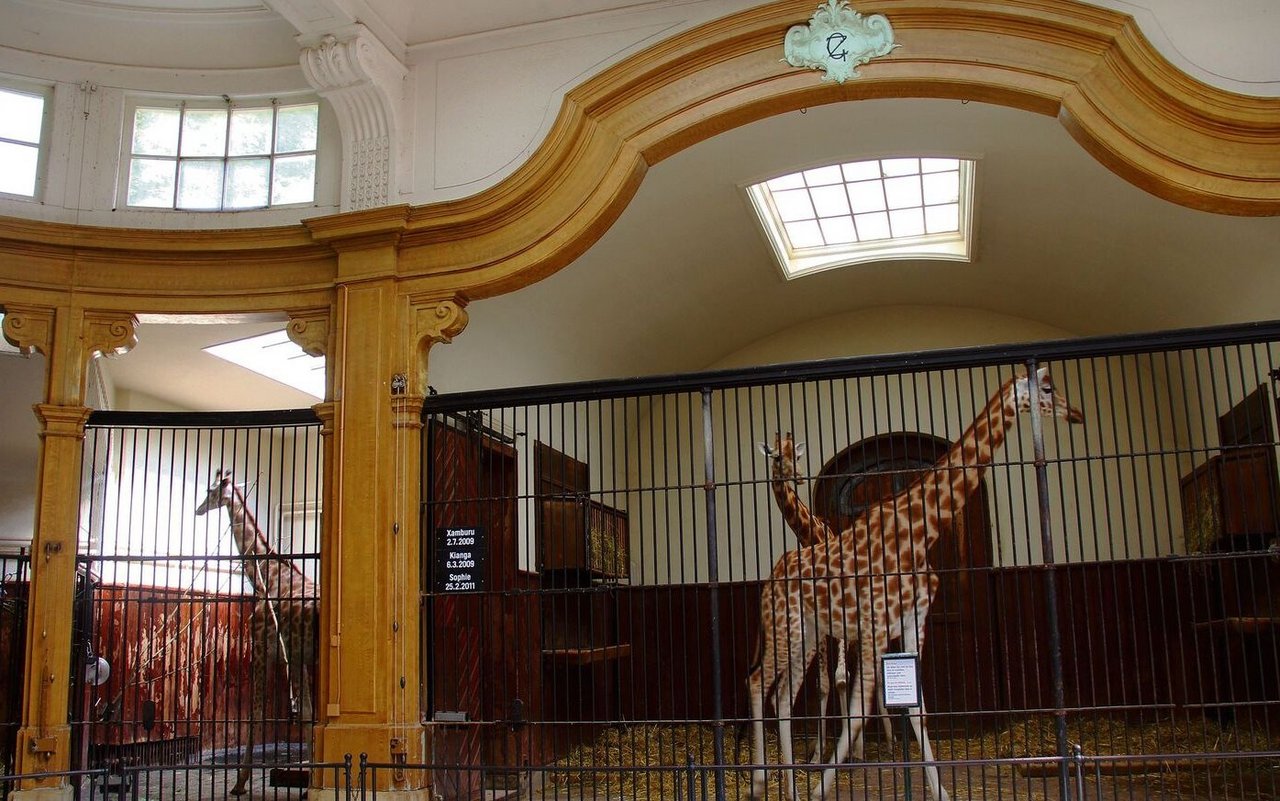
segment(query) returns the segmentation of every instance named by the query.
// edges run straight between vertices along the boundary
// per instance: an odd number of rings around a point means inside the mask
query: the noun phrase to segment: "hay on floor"
[[[642,800],[687,798],[690,779],[697,798],[713,788],[714,776],[705,766],[715,764],[714,727],[703,724],[641,725],[608,729],[590,744],[574,748],[569,754],[547,767],[546,786],[547,794]],[[1280,740],[1259,729],[1227,727],[1193,718],[1149,722],[1082,716],[1068,719],[1068,742],[1081,746],[1084,755],[1134,755],[1280,752]],[[1246,797],[1271,798],[1280,786],[1280,767],[1273,758],[1214,762],[1170,762],[1144,770],[1142,760],[1134,760],[1130,772],[1151,774],[1107,778],[1119,785],[1143,784],[1144,792],[1178,792],[1189,798],[1209,797],[1228,789]],[[987,760],[1057,755],[1056,726],[1053,716],[1039,715],[1015,720],[1002,727],[965,738],[932,738],[936,760]],[[874,764],[903,759],[900,744],[883,742],[872,730],[862,766],[841,773],[837,786],[851,798],[875,796],[894,771]],[[990,781],[1026,781],[1026,774],[1007,767],[960,767],[943,771],[953,799],[983,797],[991,788]],[[752,763],[750,730],[724,727],[724,752],[727,765],[748,765]],[[726,795],[732,799],[748,798],[751,778],[749,768],[725,771]],[[819,773],[802,765],[795,772],[798,794],[806,794]],[[776,731],[766,733],[766,760],[772,767],[782,763]],[[781,770],[769,770],[768,798],[781,798]],[[812,742],[796,740],[797,760],[808,755]],[[920,761],[919,747],[913,743],[911,761]]]

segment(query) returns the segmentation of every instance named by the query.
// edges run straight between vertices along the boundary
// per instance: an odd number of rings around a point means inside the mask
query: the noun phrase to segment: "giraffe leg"
[[[819,711],[814,748],[808,760],[812,763],[821,762],[825,754],[825,720],[831,688],[831,677],[828,672],[827,637],[819,635],[813,663],[818,667]]]
[[[764,720],[770,697],[776,692],[779,679],[779,668],[777,646],[779,639],[785,637],[785,601],[780,595],[781,586],[771,583],[766,588],[761,604],[760,634],[762,641],[760,661],[748,676],[748,693],[752,709],[753,760],[756,767],[752,769],[751,799],[763,798],[767,787],[765,736]]]
[[[869,622],[859,627],[863,636],[859,640],[859,660],[857,668],[855,685],[850,695],[846,726],[837,744],[833,764],[839,764],[847,758],[851,740],[860,738],[865,727],[867,710],[873,706],[877,683],[875,667],[877,656],[886,650],[887,642],[882,626],[873,627]],[[810,795],[812,801],[822,801],[825,797],[827,788],[834,783],[836,771],[834,765],[822,771],[820,780],[814,785]]]
[[[250,619],[251,639],[250,669],[251,673],[251,709],[246,746],[242,749],[240,760],[242,767],[239,768],[236,783],[228,794],[238,796],[245,794],[250,780],[251,771],[246,764],[253,761],[255,738],[255,728],[264,720],[265,700],[267,679],[266,672],[272,661],[269,657],[269,635],[267,621],[270,612],[264,612],[261,602],[255,609]]]
[[[753,742],[752,759],[756,767],[752,771],[752,781],[750,798],[755,799],[762,798],[767,784],[767,774],[764,767],[766,758],[765,749],[764,717],[765,711],[765,695],[770,684],[765,681],[766,667],[763,662],[748,675],[748,694],[751,706]]]
[[[910,716],[910,721],[915,738],[921,745],[922,758],[926,764],[925,776],[930,796],[934,801],[948,801],[949,797],[947,791],[942,787],[937,766],[932,764],[934,758],[927,732],[926,721],[926,708],[922,699],[917,713]],[[923,617],[918,609],[905,616],[903,622],[903,650],[921,654],[924,644]],[[904,753],[910,744],[903,742]],[[923,613],[927,615],[927,608]]]
[[[779,732],[780,757],[783,765],[783,773],[785,797],[789,801],[795,801],[795,762],[792,731],[792,718],[795,700],[808,667],[813,660],[814,653],[816,646],[810,644],[804,632],[800,632],[792,640],[792,647],[789,652],[787,668],[776,691],[776,703]]]

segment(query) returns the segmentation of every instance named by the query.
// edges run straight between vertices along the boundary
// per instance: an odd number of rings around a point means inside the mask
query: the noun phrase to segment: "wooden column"
[[[314,237],[333,246],[339,256],[330,352],[331,401],[318,407],[326,434],[326,516],[323,546],[325,568],[321,590],[322,652],[316,757],[329,763],[365,753],[373,764],[423,764],[431,756],[420,720],[419,683],[419,595],[420,412],[425,391],[426,355],[432,343],[447,340],[466,326],[465,300],[451,296],[408,295],[397,278],[398,243],[409,210],[405,206],[309,221]],[[378,791],[424,796],[430,777],[389,767],[377,771]]]
[[[114,312],[98,312],[73,306],[45,307],[7,305],[4,323],[4,337],[26,352],[37,350],[47,358],[45,401],[35,406],[41,438],[27,623],[22,721],[18,736],[17,772],[26,773],[67,771],[70,766],[70,732],[68,708],[72,634],[72,610],[75,586],[84,427],[91,410],[83,406],[87,363],[99,354],[124,353],[136,343],[136,320],[130,315]],[[63,776],[27,781],[13,796],[69,798],[72,790]]]

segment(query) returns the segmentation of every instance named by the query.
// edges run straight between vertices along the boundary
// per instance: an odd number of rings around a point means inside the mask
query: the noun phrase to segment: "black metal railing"
[[[665,796],[707,783],[706,798],[746,797],[752,766],[765,768],[771,794],[790,771],[806,792],[829,765],[828,789],[885,792],[912,776],[915,793],[971,797],[1030,785],[1052,797],[1124,792],[1137,797],[1275,797],[1279,781],[1273,756],[1280,747],[1280,543],[1280,478],[1274,385],[1280,360],[1280,322],[1218,328],[817,362],[733,371],[435,396],[424,407],[423,694],[437,792],[456,799],[515,786],[579,795]],[[824,700],[820,679],[881,624],[891,626],[888,652],[916,651],[932,760],[925,760],[918,733],[904,753],[897,718],[884,737],[873,702],[848,706],[836,689]],[[925,619],[823,614],[838,603],[817,601],[770,616],[793,630],[775,635],[769,702],[757,713],[746,682],[761,655],[763,601],[807,584],[811,593],[841,592],[907,610],[927,596]],[[831,557],[870,536],[897,548],[945,508],[924,561],[871,565]],[[1066,400],[1056,419],[1019,414],[988,457],[984,432],[996,427],[1006,382],[1045,369],[1049,380],[1016,387],[1019,401]],[[839,536],[792,556],[824,566],[788,579],[782,557],[816,534],[790,506],[798,502]],[[833,746],[846,720],[866,731],[862,760],[838,759]],[[789,760],[776,750],[777,701],[786,693],[796,702],[786,715],[797,749]],[[756,445],[808,447],[792,464],[761,456]],[[762,722],[767,732],[763,763],[754,754],[751,729]],[[807,650],[828,633],[825,665]]]
[[[309,759],[314,719],[320,567],[320,487],[323,468],[317,418],[311,410],[231,413],[93,413],[86,430],[72,675],[73,765],[88,768],[114,766],[124,771],[136,788],[174,779],[190,785],[189,797],[202,797],[212,784],[190,780],[199,775],[224,775],[230,766],[257,764],[286,765]],[[305,778],[245,768],[233,771],[236,789],[295,784]]]

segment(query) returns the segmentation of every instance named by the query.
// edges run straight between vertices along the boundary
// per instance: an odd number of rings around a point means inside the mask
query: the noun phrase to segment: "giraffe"
[[[801,546],[813,545],[831,537],[836,533],[826,519],[813,513],[796,492],[798,482],[797,459],[805,453],[805,443],[796,443],[789,431],[785,437],[776,433],[773,448],[764,442],[758,443],[759,449],[770,463],[772,492],[786,523],[796,535]],[[818,665],[819,707],[824,716],[828,707],[831,682],[826,667],[828,663],[827,650],[831,643],[836,643],[835,686],[840,700],[844,699],[848,683],[846,643],[833,635],[818,638],[814,661]],[[817,762],[825,753],[824,738],[825,728],[820,720],[817,740],[810,761]],[[853,753],[856,759],[861,759],[864,751],[864,739],[861,735],[853,742]],[[893,742],[890,719],[882,717],[888,742]],[[844,725],[848,725],[848,719],[843,717]]]
[[[251,649],[252,712],[244,763],[252,761],[254,742],[254,723],[264,722],[268,672],[277,660],[283,661],[288,678],[293,709],[304,721],[312,718],[311,667],[314,662],[318,620],[317,591],[315,586],[293,562],[275,551],[247,508],[243,491],[234,483],[231,471],[218,470],[204,500],[194,512],[200,516],[220,507],[228,509],[233,540],[244,560],[243,571],[253,587],[256,600],[250,617]],[[250,769],[241,766],[231,795],[244,795],[250,777]]]
[[[938,579],[927,569],[927,550],[950,524],[982,477],[1018,414],[1034,412],[1080,424],[1084,416],[1057,393],[1046,369],[1040,369],[1032,383],[1027,376],[1014,376],[1005,382],[949,451],[910,486],[868,511],[833,538],[785,553],[775,564],[761,599],[762,658],[747,678],[753,716],[753,755],[752,798],[762,796],[766,782],[763,715],[767,700],[775,701],[784,766],[793,764],[790,718],[795,693],[809,660],[786,660],[788,652],[808,656],[815,649],[814,632],[847,632],[846,639],[857,641],[856,686],[848,701],[849,727],[842,731],[833,762],[839,763],[847,756],[850,738],[862,736],[866,707],[876,691],[876,663],[892,639],[901,637],[905,648],[918,651],[923,644],[923,626]],[[933,760],[925,726],[926,711],[922,705],[910,719],[926,763]],[[934,765],[925,769],[930,794],[934,801],[948,801]],[[813,799],[822,799],[836,772],[829,766],[811,793]],[[786,797],[795,798],[794,769],[783,767]]]

